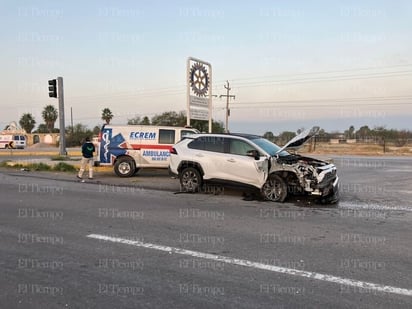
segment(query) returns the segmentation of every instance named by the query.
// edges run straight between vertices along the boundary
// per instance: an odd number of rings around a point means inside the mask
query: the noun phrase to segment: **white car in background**
[[[321,160],[287,152],[286,149],[297,149],[318,132],[318,126],[303,132],[281,147],[260,136],[245,134],[198,134],[187,137],[175,145],[171,150],[170,164],[169,169],[171,174],[179,176],[182,191],[191,192],[201,191],[204,184],[208,182],[233,185],[258,189],[261,193],[264,199],[276,202],[283,202],[289,194],[304,194],[318,197],[322,202],[329,203],[337,202],[339,197],[338,190],[339,179],[335,165]]]

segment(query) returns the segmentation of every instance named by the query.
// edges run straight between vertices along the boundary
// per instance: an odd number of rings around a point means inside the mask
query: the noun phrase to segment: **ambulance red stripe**
[[[150,145],[142,144],[131,144],[131,145],[134,150],[147,149],[161,149],[166,150],[166,149],[170,151],[172,148],[172,146],[170,145],[158,145],[154,144]]]

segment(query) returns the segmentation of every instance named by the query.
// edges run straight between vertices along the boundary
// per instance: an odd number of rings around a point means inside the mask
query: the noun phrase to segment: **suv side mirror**
[[[260,155],[258,151],[256,150],[251,150],[247,151],[246,155],[252,157],[256,160],[259,160],[260,159]]]

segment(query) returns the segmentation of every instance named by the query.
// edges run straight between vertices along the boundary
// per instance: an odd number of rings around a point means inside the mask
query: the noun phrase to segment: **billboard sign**
[[[212,69],[210,63],[195,58],[189,57],[187,61],[187,123],[190,127],[190,119],[205,120],[209,120],[209,132],[211,132],[212,106]]]

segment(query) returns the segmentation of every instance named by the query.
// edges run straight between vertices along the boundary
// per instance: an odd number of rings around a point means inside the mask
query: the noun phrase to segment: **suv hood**
[[[315,126],[310,129],[307,129],[302,132],[293,138],[287,143],[279,150],[275,153],[277,154],[283,151],[284,150],[290,150],[288,149],[296,150],[300,148],[303,144],[317,134],[320,128],[317,126]]]

